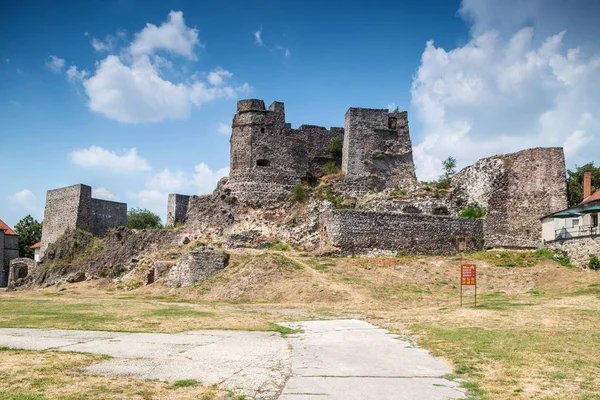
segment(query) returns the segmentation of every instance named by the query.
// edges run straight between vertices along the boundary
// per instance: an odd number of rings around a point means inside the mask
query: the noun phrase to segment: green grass
[[[186,379],[184,380],[180,380],[176,381],[173,383],[173,387],[178,388],[188,387],[192,387],[199,386],[199,382],[193,379]]]
[[[170,307],[157,309],[146,312],[143,316],[146,317],[198,317],[205,318],[214,317],[217,315],[213,312],[201,311],[193,310],[188,307],[184,306],[176,306],[174,307]]]

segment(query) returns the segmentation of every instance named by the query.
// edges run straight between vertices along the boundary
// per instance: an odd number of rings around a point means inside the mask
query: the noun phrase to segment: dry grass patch
[[[142,400],[159,399],[195,399],[212,400],[217,398],[218,388],[213,387],[191,386],[178,386],[165,382],[115,377],[106,377],[77,374],[77,370],[107,358],[97,355],[46,351],[42,352],[36,351],[14,350],[0,348],[0,398],[8,400],[28,400],[57,399],[64,400],[87,399],[138,399]]]

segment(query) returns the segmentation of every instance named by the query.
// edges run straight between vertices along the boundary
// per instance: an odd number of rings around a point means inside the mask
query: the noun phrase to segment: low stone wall
[[[335,210],[322,215],[321,220],[321,247],[332,246],[339,249],[344,254],[357,254],[378,250],[404,251],[415,254],[446,255],[455,254],[458,250],[478,251],[483,249],[483,220],[446,216],[414,214],[386,213],[350,210]]]
[[[182,254],[178,261],[170,270],[165,280],[165,285],[169,286],[180,287],[191,286],[195,283],[205,280],[216,273],[222,270],[228,265],[229,257],[226,253],[208,248],[200,248],[200,249],[187,253]]]
[[[595,255],[600,257],[600,235],[594,235],[596,236],[576,237],[571,239],[546,242],[546,247],[554,250],[558,250],[567,254],[570,259],[570,262],[574,265],[583,268],[587,268],[590,260],[590,256]]]

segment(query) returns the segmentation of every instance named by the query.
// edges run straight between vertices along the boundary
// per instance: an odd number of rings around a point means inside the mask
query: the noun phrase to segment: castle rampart
[[[322,237],[322,246],[330,245],[340,250],[342,254],[358,254],[376,250],[384,250],[398,252],[403,251],[414,254],[452,255],[460,250],[477,251],[483,249],[483,221],[479,219],[465,218],[438,215],[408,214],[351,210],[335,210],[321,215]]]

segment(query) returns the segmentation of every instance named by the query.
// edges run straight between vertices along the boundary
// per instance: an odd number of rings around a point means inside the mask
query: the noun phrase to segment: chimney
[[[591,191],[592,171],[588,170],[584,172],[583,181],[583,198],[585,199],[591,195]]]

